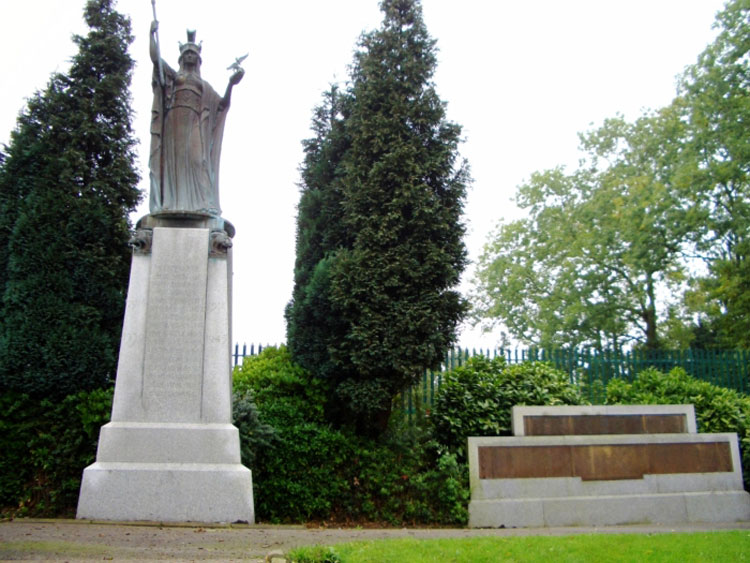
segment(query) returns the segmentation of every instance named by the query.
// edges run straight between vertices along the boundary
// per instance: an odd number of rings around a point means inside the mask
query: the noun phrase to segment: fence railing
[[[530,349],[465,349],[455,348],[448,352],[439,370],[425,371],[420,382],[409,389],[402,396],[403,406],[407,413],[430,408],[434,403],[444,373],[466,363],[471,356],[481,355],[493,358],[502,355],[508,363],[520,363],[528,361],[543,361],[568,374],[572,383],[580,385],[587,398],[593,402],[603,402],[606,385],[613,378],[618,377],[629,381],[635,378],[640,371],[651,367],[667,372],[676,367],[681,367],[689,374],[699,379],[744,393],[750,393],[750,350],[634,350],[623,352],[565,349],[552,350]],[[264,346],[242,345],[242,351],[236,343],[233,356],[234,365],[238,365],[244,357],[259,354]]]
[[[264,348],[269,346],[260,345],[260,343],[257,347],[252,343],[248,351],[248,344],[243,344],[241,351],[238,343],[236,343],[234,347],[234,351],[232,355],[232,363],[233,367],[240,365],[246,356],[254,356],[260,354]]]
[[[409,389],[403,396],[405,412],[412,413],[420,408],[426,409],[432,406],[444,372],[464,364],[471,356],[480,355],[491,357],[503,356],[508,363],[520,363],[530,361],[543,361],[568,374],[571,382],[580,386],[585,396],[594,403],[604,402],[607,383],[615,376],[631,382],[643,369],[654,368],[667,372],[676,367],[680,367],[693,377],[746,394],[750,392],[750,350],[635,350],[624,352],[581,350],[542,350],[532,349],[509,349],[481,350],[456,349],[449,352],[440,370],[425,372],[420,383]]]

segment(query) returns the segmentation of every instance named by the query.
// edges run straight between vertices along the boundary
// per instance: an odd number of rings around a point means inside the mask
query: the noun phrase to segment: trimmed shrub
[[[241,395],[250,392],[255,403],[261,409],[263,420],[273,426],[305,421],[324,422],[323,406],[326,401],[321,382],[317,379],[310,376],[309,372],[294,362],[285,346],[267,347],[257,356],[246,357],[240,366],[234,367],[233,384],[234,393]]]
[[[243,461],[253,470],[255,508],[258,518],[278,522],[290,521],[298,522],[316,518],[327,518],[332,508],[332,501],[343,486],[331,471],[346,453],[348,445],[345,436],[323,425],[323,407],[324,397],[317,381],[310,377],[308,372],[292,361],[286,347],[266,347],[260,355],[247,358],[234,371],[235,404],[240,407],[235,413],[235,422],[239,426]]]
[[[429,431],[408,424],[395,415],[390,429],[377,440],[360,437],[349,431],[335,428],[325,421],[323,413],[324,397],[320,384],[294,362],[285,348],[267,348],[258,356],[246,358],[242,366],[235,369],[235,405],[241,405],[234,416],[240,430],[243,459],[253,471],[255,506],[258,519],[274,522],[301,522],[313,520],[348,522],[375,521],[397,525],[422,523],[463,524],[467,521],[468,473],[450,453],[442,453],[429,439]]]
[[[690,376],[681,368],[675,368],[667,374],[651,368],[639,373],[632,383],[617,379],[611,380],[607,387],[607,404],[694,404],[698,431],[709,433],[734,432],[739,435],[745,489],[750,490],[750,397],[729,389],[717,386]]]
[[[503,357],[489,359],[483,356],[474,356],[463,365],[447,372],[439,389],[431,419],[434,426],[436,439],[447,451],[455,454],[458,460],[464,462],[466,458],[467,438],[471,436],[500,436],[511,435],[511,408],[516,405],[576,405],[585,403],[578,388],[570,383],[567,375],[546,363],[536,362],[508,365]]]
[[[27,516],[67,516],[75,513],[83,469],[94,461],[100,427],[109,421],[112,401],[112,389],[101,389],[69,395],[60,401],[30,399],[27,395],[7,393],[0,397],[0,495],[0,506],[4,515]]]
[[[335,520],[386,522],[391,525],[424,524],[464,525],[468,520],[467,504],[469,499],[468,467],[457,462],[454,455],[440,451],[436,444],[430,440],[428,432],[408,425],[400,425],[396,420],[379,441],[360,439],[350,435],[350,440],[356,440],[357,447],[347,471],[348,489],[339,501],[338,511],[333,514]]]

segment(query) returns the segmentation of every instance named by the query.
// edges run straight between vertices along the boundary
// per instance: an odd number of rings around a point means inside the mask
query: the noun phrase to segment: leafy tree
[[[67,74],[53,74],[44,92],[36,92],[20,116],[0,172],[0,267],[2,299],[0,312],[0,389],[57,397],[106,385],[114,377],[129,266],[129,215],[139,200],[128,90],[133,63],[126,50],[132,39],[129,20],[114,10],[112,0],[88,0],[83,15],[91,31],[84,37],[73,37],[79,49]]]
[[[674,286],[684,278],[680,260],[685,235],[673,189],[675,158],[680,149],[671,140],[681,125],[677,115],[669,108],[629,123],[621,118],[608,119],[600,128],[581,136],[581,146],[588,156],[571,175],[560,169],[532,174],[530,181],[518,188],[518,205],[528,211],[528,217],[500,227],[481,256],[476,280],[477,316],[491,324],[501,320],[518,340],[545,347],[576,346],[616,349],[633,339],[650,349],[660,347],[659,323],[669,311],[658,300],[659,289]]]
[[[685,103],[686,146],[681,173],[689,180],[689,190],[684,193],[685,202],[701,220],[692,234],[697,253],[708,265],[708,274],[698,281],[695,292],[691,295],[692,303],[700,311],[711,334],[710,344],[726,347],[750,347],[750,136],[747,131],[750,120],[750,4],[747,0],[733,0],[717,16],[716,26],[720,31],[715,41],[702,52],[696,64],[688,67],[681,81],[680,90]]]
[[[582,137],[582,146],[589,159],[570,176],[561,171],[536,174],[519,191],[519,200],[530,212],[530,219],[502,226],[485,252],[478,277],[479,318],[503,321],[518,339],[545,345],[592,344],[599,347],[604,340],[615,348],[632,336],[649,348],[665,345],[712,347],[750,347],[750,137],[747,132],[750,119],[750,8],[749,0],[732,0],[717,16],[718,36],[683,74],[676,99],[661,111],[648,113],[631,125],[620,119],[607,120],[602,128]]]
[[[305,263],[311,280],[304,291],[299,287],[287,316],[294,320],[302,295],[317,299],[319,356],[308,364],[296,338],[301,325],[290,323],[290,346],[296,358],[317,374],[326,378],[331,391],[329,415],[338,421],[353,421],[361,433],[377,434],[386,427],[392,398],[427,368],[438,366],[446,349],[455,341],[455,328],[465,312],[465,303],[454,288],[466,263],[461,216],[469,170],[458,160],[459,126],[446,121],[444,107],[431,81],[436,66],[435,43],[426,31],[418,0],[385,0],[380,4],[385,16],[381,28],[363,35],[353,64],[343,112],[344,152],[322,160],[335,177],[324,182],[336,204],[330,213],[321,213],[319,221],[335,221],[342,235],[318,246],[318,258]],[[306,202],[301,199],[297,274],[303,273],[299,261],[301,243],[312,239],[305,234]],[[314,146],[337,141],[339,132],[332,126]],[[307,159],[304,171],[312,170]]]

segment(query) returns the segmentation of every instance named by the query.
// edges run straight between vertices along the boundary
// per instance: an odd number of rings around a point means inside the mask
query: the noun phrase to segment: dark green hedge
[[[6,392],[0,398],[0,508],[4,515],[27,516],[72,516],[75,512],[83,468],[94,461],[100,427],[109,421],[112,399],[112,389],[76,393],[58,401],[30,399],[27,395]]]
[[[511,410],[514,405],[573,405],[584,404],[578,387],[571,384],[566,374],[543,362],[530,362],[519,364],[508,364],[502,356],[490,359],[480,355],[469,359],[466,364],[446,373],[438,393],[431,418],[437,441],[461,460],[466,460],[467,437],[472,436],[508,436],[512,434],[511,423]]]
[[[267,348],[260,356],[247,358],[234,375],[236,411],[246,413],[242,418],[235,417],[244,444],[254,445],[243,451],[243,460],[253,471],[256,516],[260,520],[276,522],[301,522],[315,520],[388,522],[393,525],[434,523],[459,525],[467,522],[468,480],[467,469],[456,462],[455,456],[439,451],[425,427],[408,423],[395,413],[389,431],[378,440],[360,437],[349,431],[334,428],[324,420],[322,391],[306,371],[293,363],[286,349]]]

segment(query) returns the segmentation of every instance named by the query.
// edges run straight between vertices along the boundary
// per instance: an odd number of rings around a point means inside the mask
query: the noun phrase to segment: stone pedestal
[[[78,519],[223,522],[254,521],[251,471],[241,465],[238,430],[231,423],[231,238],[235,229],[222,219],[185,214],[146,216],[138,223],[119,359],[111,422],[101,429],[96,461],[84,470],[77,515]]]

